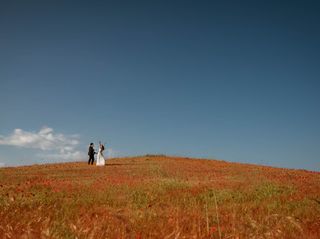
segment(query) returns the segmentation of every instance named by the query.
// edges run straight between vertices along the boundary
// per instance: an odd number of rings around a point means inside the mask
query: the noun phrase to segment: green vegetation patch
[[[295,189],[291,186],[286,186],[278,185],[273,183],[267,182],[268,183],[263,183],[259,185],[255,188],[253,194],[252,192],[252,197],[257,200],[263,200],[271,198],[273,198],[281,196],[287,196],[293,193],[294,193]]]

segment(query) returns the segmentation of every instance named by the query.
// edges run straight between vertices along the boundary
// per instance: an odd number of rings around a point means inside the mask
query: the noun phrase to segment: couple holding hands
[[[99,142],[99,147],[98,154],[94,149],[94,144],[92,143],[91,142],[88,151],[89,160],[88,163],[89,164],[93,165],[94,161],[94,155],[97,154],[97,158],[96,166],[103,166],[105,165],[105,161],[104,157],[103,152],[105,148],[104,145]]]

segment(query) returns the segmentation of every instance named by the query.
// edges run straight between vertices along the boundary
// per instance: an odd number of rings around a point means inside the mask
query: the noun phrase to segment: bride
[[[103,153],[104,149],[105,148],[103,144],[99,143],[99,150],[97,156],[97,161],[96,165],[99,166],[103,166],[105,165],[105,161]]]

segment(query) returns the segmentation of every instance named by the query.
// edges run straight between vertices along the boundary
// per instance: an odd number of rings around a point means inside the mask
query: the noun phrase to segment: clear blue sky
[[[148,153],[224,159],[228,161],[243,162],[320,171],[320,29],[320,4],[316,1],[0,1],[0,165],[31,164],[53,160],[60,161],[59,154],[78,152],[77,158],[87,159],[86,150],[90,142],[106,141],[113,155],[139,155]],[[63,151],[61,145],[72,139],[77,140]]]

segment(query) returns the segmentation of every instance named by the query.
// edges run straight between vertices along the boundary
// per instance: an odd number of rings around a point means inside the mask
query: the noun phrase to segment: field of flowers
[[[89,166],[84,162],[30,166],[0,169],[0,238],[168,238],[300,238],[320,238],[320,173],[302,170],[293,170],[219,161],[147,155],[138,157],[109,159],[104,167]]]

